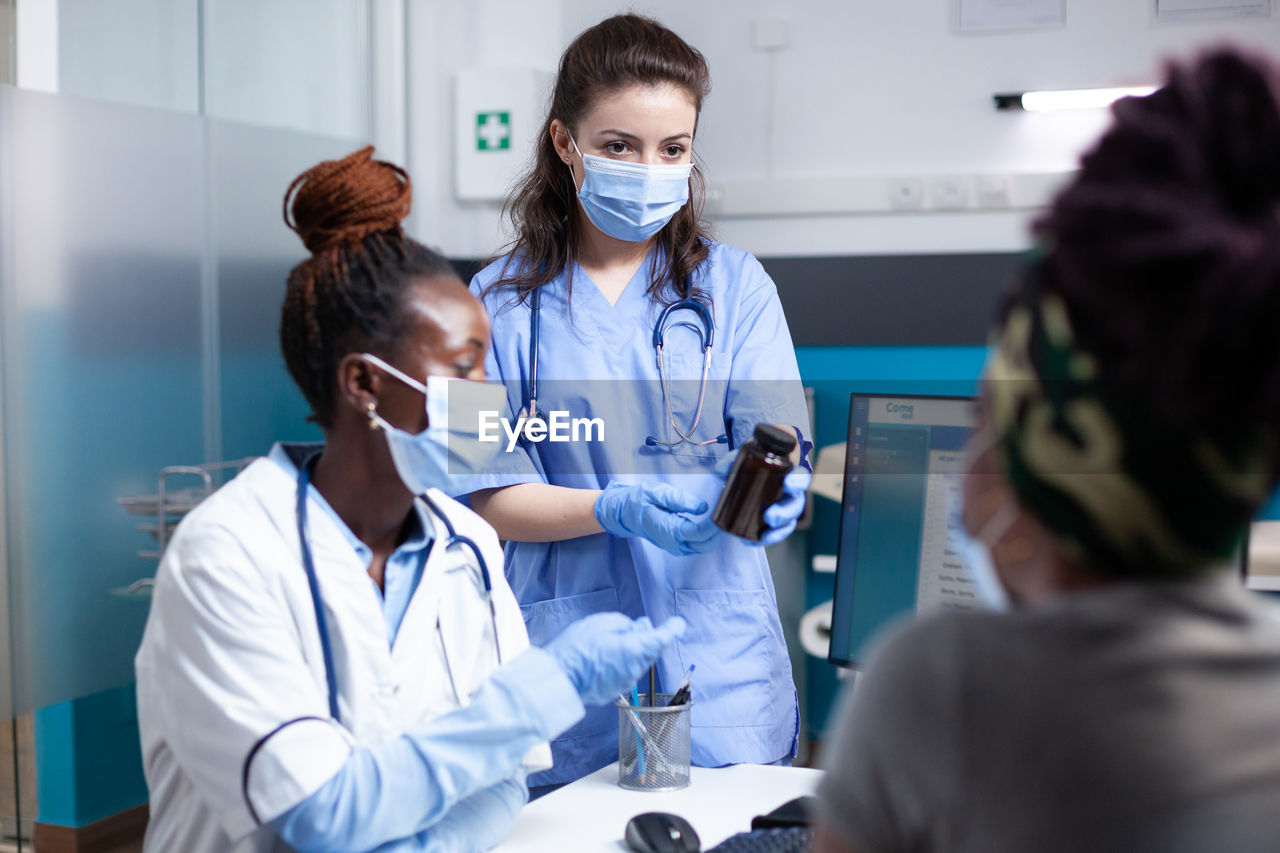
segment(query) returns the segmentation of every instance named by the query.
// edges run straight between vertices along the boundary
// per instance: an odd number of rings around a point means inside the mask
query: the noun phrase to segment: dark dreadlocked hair
[[[1062,296],[1081,347],[1095,357],[1103,379],[1124,385],[1173,426],[1211,431],[1225,420],[1262,427],[1272,436],[1280,435],[1280,119],[1280,74],[1266,60],[1219,48],[1190,63],[1170,65],[1165,85],[1148,97],[1123,99],[1114,106],[1114,125],[1083,160],[1081,172],[1034,227],[1046,251],[1028,272],[1028,281]]]
[[[405,236],[400,224],[411,208],[411,183],[406,171],[392,164],[372,159],[373,147],[369,145],[339,160],[322,162],[297,177],[284,196],[284,219],[313,255],[290,271],[281,319],[280,339],[286,366],[312,408],[312,419],[323,427],[332,426],[337,364],[349,352],[368,352],[392,360],[412,330],[413,317],[405,308],[408,285],[439,276],[458,277],[446,258]]]

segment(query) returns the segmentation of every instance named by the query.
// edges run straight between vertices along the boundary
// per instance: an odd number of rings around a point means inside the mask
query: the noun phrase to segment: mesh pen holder
[[[647,694],[640,694],[640,705],[634,705],[622,698],[614,700],[619,712],[619,786],[625,789],[647,791],[669,791],[683,789],[690,784],[691,746],[691,701],[670,708],[666,705],[673,697],[669,694],[657,694],[657,705],[649,707]]]

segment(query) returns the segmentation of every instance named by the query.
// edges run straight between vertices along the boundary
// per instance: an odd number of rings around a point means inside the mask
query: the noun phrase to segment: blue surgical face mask
[[[692,164],[652,165],[622,161],[593,155],[583,155],[570,137],[575,150],[583,160],[584,176],[578,197],[587,216],[598,229],[616,239],[629,242],[643,242],[659,232],[688,201]]]
[[[479,437],[479,412],[502,412],[506,404],[506,392],[502,386],[447,377],[429,376],[425,385],[372,354],[361,354],[365,360],[425,395],[428,427],[420,433],[411,434],[392,425],[375,412],[371,416],[374,423],[384,431],[396,471],[407,489],[414,495],[422,495],[433,487],[450,493],[452,484],[461,478],[489,472],[502,446],[500,442],[480,442]]]

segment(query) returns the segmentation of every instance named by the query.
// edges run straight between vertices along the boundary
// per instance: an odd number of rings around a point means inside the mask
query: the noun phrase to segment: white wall
[[[1017,114],[995,112],[990,98],[995,92],[1116,85],[1154,81],[1162,58],[1228,38],[1280,53],[1280,22],[1273,19],[1155,26],[1152,0],[1070,0],[1067,25],[1054,31],[959,36],[950,30],[951,0],[654,0],[626,4],[608,0],[408,0],[409,165],[416,183],[414,233],[455,256],[485,256],[501,244],[497,205],[454,201],[451,174],[452,74],[467,65],[533,65],[554,71],[560,53],[578,32],[612,13],[629,10],[653,15],[703,51],[712,66],[713,92],[705,107],[697,148],[714,184],[763,179],[1043,173],[1069,169],[1106,123],[1105,113]],[[759,254],[780,255],[1009,250],[1023,247],[1027,211],[966,212],[723,218],[715,223],[719,237]],[[788,20],[791,45],[775,55],[751,48],[751,23],[760,17]]]
[[[370,136],[369,2],[391,7],[399,0],[202,0],[19,0],[19,23],[40,24],[53,38],[38,46],[20,45],[19,56],[52,57],[52,83],[37,83],[35,74],[19,75],[19,85],[90,98],[194,113],[202,109],[212,117],[358,140]],[[394,19],[382,27],[395,30]]]

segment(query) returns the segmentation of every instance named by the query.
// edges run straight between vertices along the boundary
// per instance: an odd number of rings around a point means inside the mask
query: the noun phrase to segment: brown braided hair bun
[[[339,160],[323,162],[306,171],[293,181],[284,197],[284,216],[286,224],[299,235],[307,249],[315,255],[340,244],[357,242],[369,234],[380,231],[401,232],[400,222],[409,214],[411,206],[411,182],[405,170],[388,162],[373,160],[374,146],[367,146]]]
[[[405,308],[410,285],[442,277],[457,281],[457,275],[447,259],[404,235],[401,224],[411,208],[411,180],[402,168],[374,158],[372,145],[335,161],[324,161],[303,173],[291,183],[284,197],[284,220],[313,255],[296,266],[289,275],[279,334],[286,365],[312,408],[312,419],[324,427],[331,426],[339,360],[350,352],[369,352],[394,361],[401,345],[411,334],[415,316]]]

